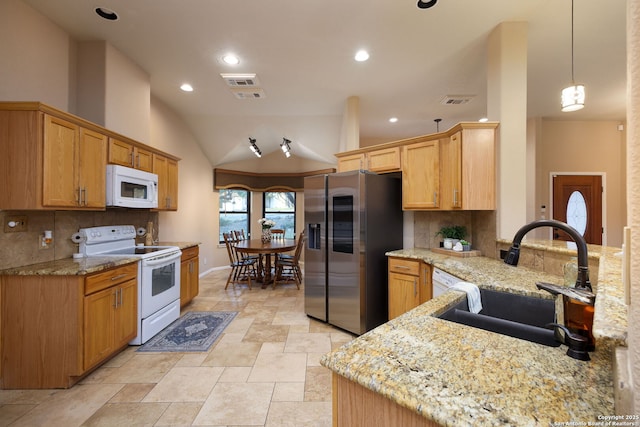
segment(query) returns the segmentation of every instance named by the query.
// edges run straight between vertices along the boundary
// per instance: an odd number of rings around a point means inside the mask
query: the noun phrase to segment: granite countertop
[[[589,362],[579,361],[566,356],[567,346],[553,348],[461,325],[434,317],[465,298],[465,294],[457,291],[447,292],[355,339],[321,358],[321,365],[442,425],[453,426],[535,426],[568,421],[581,422],[598,421],[598,416],[614,415],[612,352],[616,345],[626,345],[626,309],[620,297],[620,259],[614,256],[614,252],[604,248],[598,255],[600,262],[594,328],[597,344]],[[535,282],[540,280],[562,285],[563,278],[522,267],[509,266],[498,260],[482,257],[460,258],[437,254],[425,249],[390,251],[389,256],[420,259],[456,276],[485,288],[550,298],[549,293],[536,289]]]
[[[69,258],[16,267],[0,270],[0,275],[83,275],[90,274],[110,269],[119,266],[139,261],[139,257],[125,257],[121,258],[105,257],[96,256],[87,258]],[[199,243],[193,242],[159,242],[158,246],[179,246],[180,250],[199,245]]]

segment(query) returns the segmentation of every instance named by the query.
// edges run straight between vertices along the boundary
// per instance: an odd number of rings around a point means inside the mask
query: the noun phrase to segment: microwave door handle
[[[157,189],[158,183],[155,181],[150,181],[151,186],[152,190],[152,200],[156,205],[158,201],[158,187]]]

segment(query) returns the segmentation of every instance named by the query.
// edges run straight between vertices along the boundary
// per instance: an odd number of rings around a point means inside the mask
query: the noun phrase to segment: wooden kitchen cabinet
[[[198,246],[182,249],[181,264],[180,302],[181,308],[187,304],[197,296],[199,292],[199,248]]]
[[[153,168],[153,153],[150,151],[127,142],[113,138],[109,138],[108,157],[108,163],[129,167],[149,172],[152,172]]]
[[[23,110],[14,111],[0,110],[0,126],[3,130],[3,139],[0,145],[0,167],[4,188],[0,195],[0,209],[81,209],[97,210],[105,208],[106,174],[106,136],[96,131],[80,126],[72,121],[39,111]]]
[[[79,275],[30,275],[0,276],[0,332],[2,339],[0,366],[0,389],[35,389],[68,388],[77,382],[91,370],[126,346],[137,335],[137,262],[85,276]]]
[[[73,208],[104,209],[106,204],[106,151],[107,137],[97,132],[85,129],[70,122],[50,115],[45,114],[44,118],[43,165],[43,207]]]
[[[158,174],[158,210],[174,211],[178,209],[178,165],[177,161],[167,157],[155,154],[153,156],[153,173]]]
[[[358,154],[355,154],[342,157],[341,156],[338,160],[337,172],[342,172],[358,170],[365,169],[365,155],[362,153]]]
[[[492,210],[496,208],[495,147],[495,129],[464,129],[455,133],[448,138],[441,141],[441,201],[440,208],[446,210],[462,209],[467,210]]]
[[[388,268],[388,304],[389,320],[394,318],[416,307],[432,298],[431,279],[431,266],[418,260],[390,257]]]
[[[402,154],[402,207],[406,210],[420,210],[437,209],[440,205],[440,145],[439,140],[429,140],[431,141],[420,142],[404,146]]]
[[[116,351],[125,346],[137,335],[137,263],[132,265],[89,276],[85,279],[84,318],[84,369],[87,370],[95,366],[109,357]]]
[[[396,172],[401,170],[401,162],[400,147],[390,147],[392,148],[379,149],[366,153],[367,163],[367,170],[378,173],[383,173]]]
[[[178,158],[129,139],[89,121],[38,102],[14,102],[0,101],[0,179],[4,186],[0,194],[0,209],[5,210],[106,210],[106,167],[108,159],[118,164],[130,161],[129,150],[133,150],[135,166],[143,170],[153,170],[153,155],[166,159],[162,177],[165,194],[161,209],[177,210],[177,166]]]

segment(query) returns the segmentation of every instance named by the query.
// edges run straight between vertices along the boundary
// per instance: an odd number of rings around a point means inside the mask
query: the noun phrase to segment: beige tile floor
[[[230,426],[309,426],[318,427],[331,426],[331,373],[319,364],[320,356],[352,339],[352,335],[307,317],[304,312],[304,292],[293,285],[279,286],[275,289],[255,287],[250,291],[243,285],[223,290],[228,270],[219,270],[200,279],[200,294],[184,311],[239,311],[237,315],[208,353],[138,353],[135,347],[130,347],[106,363],[69,390],[0,390],[0,426]]]

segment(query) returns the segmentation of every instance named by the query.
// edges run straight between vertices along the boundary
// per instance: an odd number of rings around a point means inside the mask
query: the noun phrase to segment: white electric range
[[[119,258],[128,257],[141,259],[138,263],[138,334],[129,344],[136,345],[143,344],[167,326],[180,317],[180,266],[181,250],[175,246],[151,246],[135,245],[136,231],[133,225],[118,225],[84,228],[79,230],[81,240],[79,246],[79,253],[87,257],[97,256],[102,257],[115,257]]]

